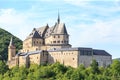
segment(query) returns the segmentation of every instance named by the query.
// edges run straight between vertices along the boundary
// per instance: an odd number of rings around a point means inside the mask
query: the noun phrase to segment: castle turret
[[[23,44],[23,49],[25,49],[21,52],[27,52],[31,51],[40,50],[42,45],[43,45],[43,39],[35,27],[33,30],[29,35],[24,41]]]
[[[56,24],[52,27],[48,29],[50,30],[46,33],[49,33],[49,37],[48,35],[45,40],[47,46],[48,45],[49,45],[51,49],[52,48],[68,48],[72,46],[69,44],[69,35],[66,28],[65,24],[60,22],[60,16],[58,12],[58,16],[57,23],[54,23]]]
[[[13,39],[12,36],[8,47],[8,61],[11,61],[14,56],[15,58],[16,48],[13,42]]]

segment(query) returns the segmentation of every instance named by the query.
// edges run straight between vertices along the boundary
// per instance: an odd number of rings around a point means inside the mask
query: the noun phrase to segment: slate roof
[[[45,37],[45,34],[49,27],[48,24],[47,25],[39,28],[37,28],[37,30],[40,36],[41,34],[41,37]]]
[[[37,30],[34,28],[32,32],[31,32],[27,38],[27,39],[32,38],[42,38],[39,34]]]
[[[15,55],[18,56],[20,55],[21,57],[22,55],[25,60],[27,56],[37,54],[42,54],[40,53],[44,51],[43,50],[37,50],[39,51],[34,51],[23,53],[19,53]]]
[[[107,56],[111,56],[109,53],[104,50],[99,50],[93,49],[93,55],[100,55]]]
[[[47,51],[53,52],[60,51],[74,51],[87,50],[92,50],[92,48],[87,48],[81,47],[78,47],[74,48],[54,48]]]
[[[46,32],[45,34],[45,38],[46,37],[50,36],[53,31],[54,27],[54,26],[50,27],[49,27]]]
[[[106,56],[111,56],[109,53],[104,50],[100,50],[89,48],[81,47],[78,47],[74,48],[54,48],[47,51],[51,52],[64,51],[82,51],[80,50],[84,51],[82,50],[87,51],[93,51],[93,55],[97,55]]]
[[[13,38],[12,36],[9,44],[9,46],[14,46],[13,39]]]
[[[68,34],[66,28],[65,24],[63,23],[57,23],[55,26],[54,30],[53,30],[52,34]]]

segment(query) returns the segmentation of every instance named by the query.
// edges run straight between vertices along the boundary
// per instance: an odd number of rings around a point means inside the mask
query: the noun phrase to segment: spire
[[[13,38],[12,36],[10,42],[9,46],[14,46],[13,39]]]
[[[60,19],[59,10],[58,12],[58,20],[57,18],[58,24],[60,23]]]

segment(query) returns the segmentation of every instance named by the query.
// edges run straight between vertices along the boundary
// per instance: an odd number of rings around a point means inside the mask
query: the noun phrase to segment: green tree
[[[101,72],[99,71],[98,62],[97,64],[96,60],[92,60],[92,62],[90,66],[91,66],[91,72],[94,74]]]
[[[18,50],[22,48],[22,41],[18,38],[14,36],[10,33],[8,31],[4,31],[6,30],[0,28],[0,60],[7,60],[8,52],[8,47],[10,40],[11,37],[13,37],[14,41],[17,51],[16,52],[18,52]]]
[[[118,60],[114,60],[112,64],[111,65],[111,72],[113,75],[114,79],[118,80],[118,77],[120,80],[120,61]]]
[[[0,61],[0,74],[4,74],[9,68],[8,67],[4,61]]]

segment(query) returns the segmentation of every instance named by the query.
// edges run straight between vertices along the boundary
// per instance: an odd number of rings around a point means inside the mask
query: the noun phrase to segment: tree
[[[18,50],[22,48],[22,41],[18,38],[13,35],[7,31],[5,31],[5,30],[0,28],[0,60],[6,60],[7,61],[8,52],[8,48],[11,36],[12,37],[13,37],[16,48],[16,52],[18,52]]]
[[[9,68],[8,67],[4,61],[0,61],[0,74],[4,74]]]
[[[99,72],[98,62],[97,64],[96,60],[92,60],[92,62],[90,66],[91,66],[91,70],[93,74],[99,73],[100,71]]]
[[[120,61],[118,60],[114,60],[112,64],[111,65],[111,72],[113,73],[113,77],[116,78],[117,78],[120,77]],[[120,78],[119,78],[119,79],[120,79]]]

